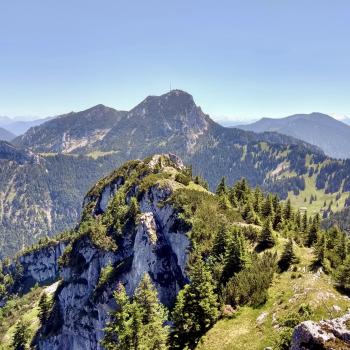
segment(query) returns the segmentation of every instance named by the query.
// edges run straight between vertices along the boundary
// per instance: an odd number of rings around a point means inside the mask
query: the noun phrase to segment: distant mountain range
[[[309,114],[299,114],[280,119],[264,118],[256,122],[246,125],[235,126],[244,130],[258,132],[264,132],[268,131],[272,132],[276,132],[294,137],[315,145],[319,147],[328,155],[335,158],[350,158],[350,126],[341,121],[335,119],[328,115],[320,113],[313,113]],[[344,120],[345,122],[349,122],[349,120]]]
[[[160,96],[150,96],[130,111],[118,111],[102,105],[98,105],[87,110],[56,117],[30,129],[23,135],[16,138],[13,145],[4,143],[0,153],[0,255],[12,253],[23,245],[28,245],[44,235],[51,235],[73,225],[82,213],[80,205],[83,195],[95,181],[128,160],[145,158],[156,153],[174,153],[182,157],[186,164],[192,165],[194,175],[202,175],[209,183],[211,189],[215,188],[221,177],[225,176],[230,185],[244,176],[252,186],[260,185],[266,190],[278,193],[283,199],[290,195],[302,199],[297,205],[308,206],[311,194],[334,199],[332,208],[329,200],[324,210],[328,212],[339,205],[340,210],[350,190],[350,161],[339,161],[328,158],[321,149],[304,141],[274,132],[256,133],[235,128],[226,128],[216,123],[196,105],[191,95],[178,89]],[[19,161],[11,160],[16,153]],[[312,211],[317,209],[313,203]]]
[[[24,133],[30,128],[41,124],[48,120],[53,118],[54,117],[43,118],[39,118],[31,120],[27,120],[23,119],[23,120],[19,117],[15,118],[11,118],[2,116],[0,116],[0,127],[4,128],[16,136],[20,135]]]

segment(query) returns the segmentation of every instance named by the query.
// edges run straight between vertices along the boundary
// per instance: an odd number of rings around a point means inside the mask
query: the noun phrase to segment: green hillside
[[[333,318],[343,315],[350,306],[350,299],[335,290],[332,278],[320,271],[316,272],[309,270],[315,255],[313,249],[299,246],[296,250],[296,255],[300,258],[300,262],[293,267],[293,271],[288,271],[275,276],[268,293],[268,300],[265,305],[255,308],[245,306],[240,308],[232,314],[219,321],[202,339],[196,350],[239,350],[243,349],[252,350],[259,350],[269,346],[275,349],[280,349],[281,340],[285,334],[290,335],[293,327],[284,327],[285,324],[294,326],[296,322],[303,320],[303,316],[298,313],[300,307],[307,307],[308,312],[305,319],[319,320]],[[280,238],[278,250],[280,254],[280,248],[284,239]]]

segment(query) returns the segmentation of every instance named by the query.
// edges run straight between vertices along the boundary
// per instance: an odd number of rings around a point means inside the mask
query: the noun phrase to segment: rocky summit
[[[177,294],[188,280],[185,271],[190,246],[190,242],[186,234],[187,230],[177,227],[178,214],[173,205],[167,202],[176,189],[186,186],[176,181],[176,174],[180,174],[185,169],[180,159],[170,154],[154,156],[146,161],[138,161],[127,163],[121,168],[99,182],[87,195],[84,202],[83,220],[63,253],[64,239],[47,247],[24,254],[19,261],[24,268],[22,287],[26,283],[27,289],[37,283],[49,282],[58,278],[63,278],[55,294],[55,310],[52,314],[48,326],[41,329],[36,341],[39,349],[99,349],[104,327],[109,318],[109,312],[116,308],[113,296],[117,281],[122,282],[126,287],[128,294],[133,295],[135,289],[146,271],[150,275],[162,303],[169,306],[173,304]],[[133,198],[137,198],[137,205],[140,212],[138,220],[131,216],[123,222],[115,222],[118,218],[119,204],[128,209]],[[101,277],[108,268],[113,268],[113,273],[103,280]],[[60,269],[56,267],[60,260]]]

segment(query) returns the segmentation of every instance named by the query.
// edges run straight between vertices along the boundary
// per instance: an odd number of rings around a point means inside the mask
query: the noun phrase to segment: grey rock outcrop
[[[188,280],[185,271],[190,244],[187,234],[184,230],[180,230],[176,224],[178,217],[177,211],[166,201],[173,193],[171,186],[160,186],[156,184],[151,186],[138,197],[139,206],[141,213],[134,228],[127,231],[118,241],[118,249],[114,251],[106,251],[95,246],[89,237],[84,236],[74,241],[72,247],[71,261],[61,269],[60,275],[62,281],[55,295],[55,306],[49,322],[50,326],[42,331],[36,342],[38,349],[53,350],[70,349],[79,350],[102,349],[100,342],[103,336],[103,330],[109,320],[109,313],[116,308],[113,293],[119,282],[123,283],[129,295],[133,295],[135,289],[145,273],[149,274],[157,290],[161,302],[168,306],[173,304],[178,292]],[[104,185],[98,196],[85,198],[85,205],[89,205],[89,200],[93,200],[95,204],[92,212],[94,216],[103,215],[108,207],[110,201],[124,183],[125,178],[117,177]],[[114,276],[108,282],[101,285],[100,280],[101,271],[108,265],[113,265]],[[136,194],[138,183],[133,186],[129,187],[126,196],[127,202]],[[183,166],[178,159],[173,159],[178,162],[173,166]],[[169,159],[169,155],[163,155]]]
[[[295,328],[292,337],[291,350],[307,350],[311,349],[328,350],[335,349],[340,350],[350,349],[350,312],[342,317],[330,320],[326,320],[318,322],[308,321],[303,322]]]

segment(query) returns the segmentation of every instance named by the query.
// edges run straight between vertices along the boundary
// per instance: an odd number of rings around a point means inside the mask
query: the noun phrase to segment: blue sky
[[[85,108],[101,103],[120,109],[129,109],[150,94],[162,94],[168,90],[170,81],[173,87],[185,90],[192,94],[199,105],[215,119],[249,119],[261,117],[281,117],[295,113],[316,111],[350,114],[350,0],[232,0],[228,1],[184,0],[149,0],[145,1],[91,0],[12,0],[0,2],[0,115],[27,115],[48,116]]]

